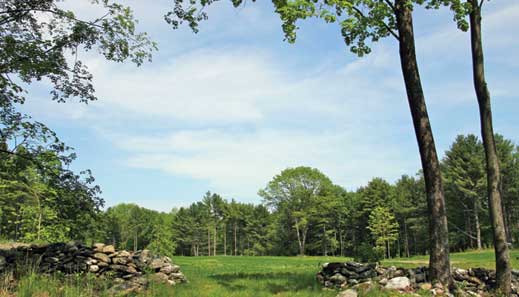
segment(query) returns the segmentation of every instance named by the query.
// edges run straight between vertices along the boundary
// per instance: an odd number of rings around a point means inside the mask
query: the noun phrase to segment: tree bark
[[[216,223],[214,228],[213,245],[213,256],[216,256],[217,254],[217,230]]]
[[[397,257],[402,257],[401,246],[401,238],[399,233],[397,240],[397,245],[395,255]]]
[[[226,242],[227,234],[227,223],[225,223],[224,226],[223,235],[224,235],[223,239],[224,251],[224,256],[228,255],[227,254],[227,240]]]
[[[326,232],[326,228],[323,224],[323,234],[324,246],[324,250],[323,255],[326,256],[327,256],[327,247]]]
[[[429,224],[430,256],[429,268],[431,280],[449,286],[452,282],[450,271],[448,232],[444,195],[439,163],[432,131],[428,115],[416,58],[412,14],[412,9],[407,5],[406,0],[396,0],[396,16],[399,35],[399,45],[401,65],[405,83],[407,95],[420,154],[426,187],[428,208],[430,216]]]
[[[404,245],[405,255],[408,259],[410,257],[409,244],[408,232],[407,227],[407,222],[405,218],[404,217],[403,223],[404,221]]]
[[[39,241],[40,239],[41,231],[42,217],[42,213],[40,197],[37,194],[36,196],[38,203],[38,213],[39,211],[38,218],[37,236],[37,240]]]
[[[508,242],[509,241],[513,246],[514,240],[510,229],[512,225],[512,215],[510,210],[512,209],[511,207],[505,200],[503,193],[502,192],[503,210],[504,217],[505,223],[505,231]]]
[[[209,226],[207,231],[208,241],[208,256],[211,256],[211,243],[210,232],[210,228]]]
[[[474,248],[475,244],[474,243],[474,238],[472,230],[472,220],[470,213],[472,213],[471,209],[467,209],[464,213],[465,219],[465,226],[466,240],[464,240],[465,243],[462,248],[462,251],[464,251],[471,248]]]
[[[235,221],[234,224],[234,256],[237,256],[237,225]]]
[[[481,228],[479,218],[479,202],[478,198],[475,198],[474,203],[474,220],[476,235],[476,239],[477,249],[480,250],[482,249],[481,238]]]
[[[343,239],[342,229],[339,233],[340,250],[340,256],[342,257],[344,254]]]
[[[511,269],[509,252],[506,237],[502,206],[500,189],[501,183],[499,164],[493,131],[490,95],[485,78],[484,67],[484,58],[482,45],[481,26],[481,8],[477,0],[469,0],[472,5],[472,10],[470,14],[470,22],[471,44],[473,67],[473,77],[474,85],[479,107],[480,115],[481,130],[486,159],[488,200],[490,216],[493,233],[494,244],[496,263],[496,275],[497,287],[503,294],[508,295],[511,289]]]
[[[299,220],[295,219],[295,225],[297,236],[298,243],[299,247],[299,252],[302,257],[304,254],[304,249],[300,232],[299,227],[298,221]]]
[[[308,231],[308,229],[306,226],[302,231],[302,248],[301,255],[304,256],[305,254],[305,249],[306,239]]]

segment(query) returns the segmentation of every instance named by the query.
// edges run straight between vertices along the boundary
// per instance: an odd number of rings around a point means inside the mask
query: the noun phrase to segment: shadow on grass
[[[218,282],[218,284],[231,291],[244,290],[251,290],[251,286],[264,288],[274,294],[285,292],[290,292],[305,291],[315,289],[319,290],[317,282],[313,274],[293,272],[266,272],[264,273],[231,273],[217,274],[210,276]],[[252,285],[248,286],[240,281],[252,282]]]

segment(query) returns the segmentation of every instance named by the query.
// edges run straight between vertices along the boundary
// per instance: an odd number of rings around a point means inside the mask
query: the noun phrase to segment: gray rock
[[[85,264],[90,265],[94,265],[98,263],[99,262],[95,259],[91,258],[88,258],[85,260]]]
[[[138,257],[138,261],[143,264],[147,264],[151,262],[152,260],[151,252],[148,250],[143,250],[139,253]]]
[[[110,264],[106,262],[99,261],[97,264],[97,266],[101,267],[99,268],[104,267],[108,267]]]
[[[101,268],[97,265],[90,265],[89,268],[89,272],[94,273],[98,272],[100,269]]]
[[[180,272],[180,266],[172,264],[171,266],[172,270],[171,273],[176,273]]]
[[[118,257],[116,257],[112,259],[112,262],[115,264],[119,264],[124,265],[128,263],[128,258]]]
[[[346,282],[347,282],[348,279],[346,277],[339,273],[335,274],[334,274],[329,280],[337,285],[340,285]]]
[[[171,279],[178,280],[182,282],[186,282],[187,280],[184,275],[185,274],[183,274],[179,272],[180,273],[173,273],[169,275],[169,279]]]
[[[173,268],[172,265],[168,264],[166,264],[160,268],[160,272],[164,273],[169,275],[170,274],[173,272]]]
[[[339,292],[339,294],[335,297],[357,297],[358,295],[356,291],[352,289],[347,289],[347,290]]]
[[[104,249],[105,244],[101,243],[94,243],[93,246],[93,250],[96,252],[103,252],[103,247]]]
[[[143,277],[135,277],[131,279],[131,282],[135,283],[141,286],[144,286],[148,284],[148,282],[147,278]]]
[[[158,258],[151,260],[150,267],[151,269],[158,270],[163,267],[164,263],[164,261],[162,259]]]
[[[411,286],[411,284],[409,278],[405,277],[396,277],[389,280],[385,287],[387,289],[403,290]]]
[[[104,246],[102,250],[104,254],[110,254],[115,253],[115,247],[112,245],[106,245],[108,246]]]
[[[96,253],[92,256],[96,259],[102,262],[109,263],[111,263],[111,259],[106,254],[102,253]]]
[[[133,274],[137,273],[137,270],[131,267],[124,265],[113,264],[109,266],[110,268],[111,269],[115,271],[125,272],[126,273]]]
[[[125,257],[127,258],[131,256],[131,255],[128,251],[124,250],[118,252],[118,257]]]
[[[419,273],[415,275],[415,281],[418,283],[426,282],[427,279],[425,273]]]
[[[159,272],[157,273],[156,273],[151,277],[154,279],[158,281],[165,282],[169,279],[169,276],[163,273]]]

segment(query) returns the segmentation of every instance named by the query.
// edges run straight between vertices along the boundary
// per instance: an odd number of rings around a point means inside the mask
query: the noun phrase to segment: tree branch
[[[380,21],[380,24],[384,26],[392,36],[396,38],[398,40],[400,40],[399,36],[383,21]],[[358,8],[354,6],[351,7],[363,18],[367,18],[362,11]]]
[[[6,154],[18,157],[20,157],[26,160],[33,162],[42,172],[46,172],[56,178],[60,178],[60,175],[55,173],[51,170],[49,170],[38,161],[34,158],[19,154],[13,151],[7,150],[0,148],[0,154]]]
[[[395,13],[396,9],[393,3],[389,0],[384,0],[387,5],[388,5]]]

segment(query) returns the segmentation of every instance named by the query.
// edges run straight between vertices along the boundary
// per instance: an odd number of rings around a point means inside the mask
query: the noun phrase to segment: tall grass
[[[0,296],[35,297],[86,297],[109,296],[108,290],[111,286],[111,281],[102,278],[98,278],[94,275],[88,274],[79,274],[65,275],[60,273],[50,274],[39,274],[33,266],[25,266],[12,271],[5,272],[0,275]]]

